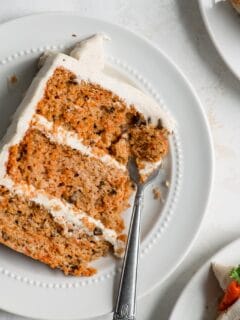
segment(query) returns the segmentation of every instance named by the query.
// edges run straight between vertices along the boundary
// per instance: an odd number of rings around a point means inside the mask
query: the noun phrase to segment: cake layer
[[[99,85],[88,83],[83,80],[80,84],[74,80],[77,76],[73,73],[63,68],[58,68],[48,82],[45,91],[44,98],[38,103],[37,112],[56,124],[60,124],[69,130],[77,132],[83,140],[85,144],[95,146],[107,151],[114,141],[118,140],[126,126],[129,118],[131,117],[131,112],[119,98],[109,91],[101,88]],[[136,111],[132,110],[133,116]]]
[[[47,210],[33,202],[27,201],[21,196],[14,196],[4,187],[0,186],[0,242],[15,250],[47,264],[51,267],[63,270],[65,274],[89,276],[95,273],[94,269],[87,266],[87,263],[99,257],[107,254],[111,250],[111,246],[108,242],[91,237],[85,234],[79,235],[78,238],[74,237],[67,237],[64,233],[63,227],[54,220]]]
[[[1,180],[1,185],[11,192],[11,194],[20,197],[26,201],[37,204],[41,207],[46,209],[56,222],[62,226],[64,234],[68,237],[75,237],[77,238],[83,234],[86,234],[97,239],[105,240],[113,246],[115,255],[121,257],[123,254],[126,241],[126,235],[117,233],[117,232],[104,226],[102,222],[90,216],[86,213],[77,209],[74,205],[61,200],[58,198],[47,195],[44,191],[35,188],[26,184],[16,184],[9,177]]]
[[[83,155],[99,159],[100,161],[109,166],[113,166],[121,170],[126,171],[126,166],[120,163],[115,159],[111,156],[107,154],[101,154],[94,152],[93,147],[84,145],[82,141],[75,132],[69,131],[60,125],[56,126],[54,123],[39,115],[35,115],[32,120],[31,127],[37,129],[42,132],[53,142],[71,147],[73,149],[80,151]]]
[[[66,146],[52,142],[42,133],[34,128],[29,130],[20,144],[11,147],[7,167],[7,172],[14,182],[19,184],[23,182],[33,186],[38,189],[43,190],[48,194],[66,201],[72,204],[96,219],[98,219],[107,227],[115,230],[120,233],[124,228],[121,213],[128,205],[128,198],[132,191],[132,186],[127,173],[114,167],[107,166],[98,159],[89,157],[82,154],[78,151]]]
[[[68,130],[76,132],[85,145],[92,147],[94,153],[107,154],[113,156],[120,162],[126,164],[130,156],[135,156],[139,162],[151,161],[154,162],[159,161],[167,153],[168,147],[167,130],[162,128],[160,118],[157,126],[152,126],[152,118],[145,119],[143,115],[137,111],[133,105],[129,107],[126,103],[115,94],[110,91],[103,88],[99,85],[83,81],[77,82],[75,74],[63,68],[57,68],[48,82],[45,90],[44,97],[39,103],[37,109],[37,113],[45,117],[48,121],[52,122],[57,126],[61,126]]]

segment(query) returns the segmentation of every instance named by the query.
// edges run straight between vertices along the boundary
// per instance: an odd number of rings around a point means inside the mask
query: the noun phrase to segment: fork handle
[[[137,279],[138,259],[139,253],[140,231],[140,227],[141,213],[143,198],[143,188],[139,187],[138,186],[137,191],[135,198],[131,220],[129,229],[128,238],[122,269],[119,287],[116,304],[113,316],[113,320],[135,320],[136,310],[136,291]]]

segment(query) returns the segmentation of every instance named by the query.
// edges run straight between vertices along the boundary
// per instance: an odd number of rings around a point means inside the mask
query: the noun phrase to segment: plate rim
[[[81,19],[95,22],[94,21],[108,25],[117,27],[126,31],[136,37],[142,40],[149,46],[158,52],[175,70],[187,87],[191,94],[195,100],[199,110],[204,120],[204,127],[208,138],[209,146],[209,169],[210,175],[208,183],[208,195],[205,201],[204,208],[198,225],[196,228],[194,236],[191,240],[186,247],[184,252],[181,254],[181,258],[178,259],[178,262],[173,265],[161,280],[157,281],[154,286],[150,288],[141,295],[140,298],[146,295],[151,291],[168,279],[171,274],[176,270],[188,254],[192,247],[195,241],[198,236],[209,205],[213,189],[213,185],[215,169],[215,161],[213,143],[213,139],[211,133],[210,127],[205,111],[199,98],[192,84],[187,78],[181,69],[174,63],[160,47],[143,36],[129,29],[129,28],[118,25],[105,20],[92,17],[83,16],[77,13],[71,12],[54,11],[52,12],[44,12],[32,14],[28,14],[11,20],[9,20],[0,24],[0,28],[9,24],[10,25],[17,21],[40,16],[54,16],[58,15],[67,16],[75,16]],[[31,315],[16,313],[19,315],[30,317],[34,317]],[[14,313],[14,311],[5,309],[4,310]]]

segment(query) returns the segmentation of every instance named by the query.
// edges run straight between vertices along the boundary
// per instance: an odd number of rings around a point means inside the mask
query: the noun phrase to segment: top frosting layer
[[[104,53],[103,40],[108,40],[110,39],[106,36],[102,34],[97,34],[89,38],[83,40],[76,45],[72,51],[71,50],[70,56],[78,60],[79,61],[79,65],[81,68],[83,73],[84,72],[90,74],[98,73],[102,71],[103,71],[105,62]]]

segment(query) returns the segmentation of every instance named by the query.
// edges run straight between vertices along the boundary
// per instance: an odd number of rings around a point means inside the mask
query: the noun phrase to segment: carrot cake
[[[134,190],[134,186],[128,174],[127,165],[129,157],[135,157],[143,179],[159,164],[168,152],[168,135],[173,131],[174,121],[155,101],[137,89],[103,73],[104,64],[103,35],[97,34],[78,43],[69,55],[61,53],[49,53],[41,58],[41,68],[32,83],[24,99],[14,115],[13,120],[1,144],[0,161],[0,243],[41,262],[63,271],[66,275],[91,276],[97,271],[89,263],[112,252],[117,256],[123,255],[126,239],[122,214],[129,205],[129,199]]]

